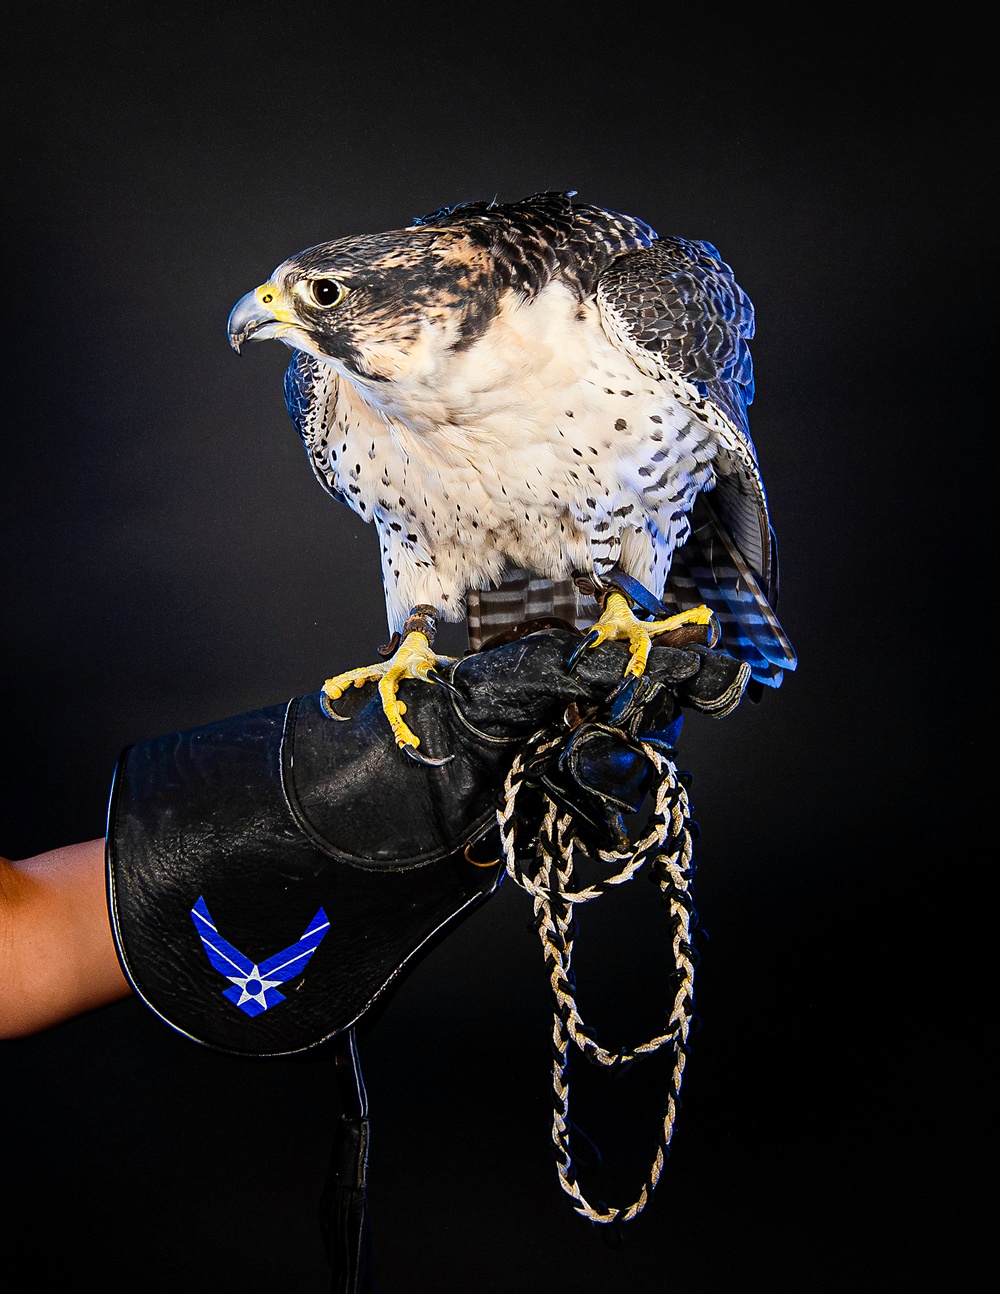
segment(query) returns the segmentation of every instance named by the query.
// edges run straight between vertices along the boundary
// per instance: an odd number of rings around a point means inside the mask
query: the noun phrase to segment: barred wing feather
[[[776,616],[777,559],[764,487],[748,428],[747,409],[755,393],[749,344],[754,332],[754,307],[712,244],[665,237],[647,248],[621,254],[600,278],[597,295],[605,330],[612,342],[630,356],[641,370],[670,383],[679,402],[712,428],[720,445],[715,458],[715,488],[694,501],[691,538],[674,553],[663,601],[682,609],[705,602],[721,621],[724,648],[749,663],[756,681],[778,687],[784,670],[796,668],[796,656]]]

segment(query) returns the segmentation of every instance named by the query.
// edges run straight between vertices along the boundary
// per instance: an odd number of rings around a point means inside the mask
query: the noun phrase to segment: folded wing
[[[754,307],[712,244],[665,237],[649,247],[627,252],[615,259],[597,283],[597,297],[606,334],[646,374],[669,382],[678,401],[713,429],[719,445],[714,465],[716,481],[713,491],[699,495],[692,512],[692,535],[674,554],[666,589],[656,591],[665,603],[680,610],[704,602],[718,615],[725,650],[749,663],[756,682],[777,687],[785,670],[796,668],[796,656],[777,618],[777,556],[765,492],[747,422],[747,408],[753,397],[753,367],[748,344],[754,333]]]

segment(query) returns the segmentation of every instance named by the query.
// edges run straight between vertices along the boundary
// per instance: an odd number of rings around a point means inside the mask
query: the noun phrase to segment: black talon
[[[567,665],[567,671],[571,673],[582,654],[592,646],[600,639],[600,632],[592,629],[574,650]]]
[[[410,746],[403,746],[402,748],[406,755],[414,761],[428,766],[437,767],[441,766],[449,762],[454,758],[454,754],[439,758],[430,757],[420,754],[418,750]]]
[[[646,676],[625,675],[620,681],[608,698],[607,704],[611,707],[617,707],[623,710],[627,710],[631,704],[641,680]]]
[[[339,714],[333,708],[331,700],[325,692],[320,692],[320,706],[324,713],[330,718],[338,721],[345,722],[350,721],[350,717]]]
[[[460,701],[465,701],[465,697],[461,691],[449,680],[445,678],[434,670],[430,670],[427,676],[429,680],[448,691]]]

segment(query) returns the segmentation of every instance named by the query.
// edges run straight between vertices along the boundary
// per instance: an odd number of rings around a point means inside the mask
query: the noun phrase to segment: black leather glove
[[[621,832],[621,810],[637,806],[644,793],[649,764],[635,740],[673,742],[681,703],[720,715],[736,705],[748,678],[747,666],[703,648],[653,647],[645,676],[625,683],[626,648],[615,643],[583,650],[579,635],[550,630],[468,657],[456,665],[444,686],[403,682],[401,694],[424,751],[447,762],[434,766],[411,761],[396,746],[375,689],[353,690],[339,703],[349,719],[340,723],[325,714],[319,693],[186,732],[153,739],[126,750],[118,764],[108,820],[108,893],[118,954],[134,990],[169,1024],[198,1041],[240,1054],[275,1055],[303,1050],[333,1037],[342,1109],[320,1211],[335,1294],[374,1294],[365,1185],[369,1127],[352,1026],[421,948],[491,893],[502,880],[495,816],[502,785],[518,750],[542,727],[554,724],[564,738],[529,770],[532,783],[573,808],[580,830],[592,829],[598,841]]]
[[[635,768],[609,750],[607,733],[650,721],[651,708],[669,725],[680,702],[717,714],[735,706],[747,679],[744,665],[703,648],[653,647],[643,685],[655,704],[620,689],[628,651],[617,643],[579,652],[581,639],[567,632],[548,631],[465,658],[451,671],[450,687],[404,682],[400,690],[423,751],[449,762],[434,768],[410,761],[396,748],[375,689],[352,690],[338,703],[350,720],[338,723],[322,711],[319,693],[189,731],[147,740],[122,754],[113,788],[108,837],[109,895],[116,941],[124,970],[137,993],[168,1023],[197,1040],[233,1053],[275,1056],[308,1048],[349,1028],[428,940],[494,891],[503,873],[489,839],[503,782],[519,745],[542,726],[566,718],[576,728],[574,754],[538,774],[551,793],[565,795],[602,830],[641,792]]]

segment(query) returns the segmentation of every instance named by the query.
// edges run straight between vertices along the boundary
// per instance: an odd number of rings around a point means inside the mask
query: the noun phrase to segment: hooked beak
[[[277,292],[271,283],[266,283],[245,295],[236,305],[229,316],[228,331],[231,346],[239,355],[243,343],[251,339],[264,340],[279,336],[281,327],[294,322],[286,312],[275,305]]]

